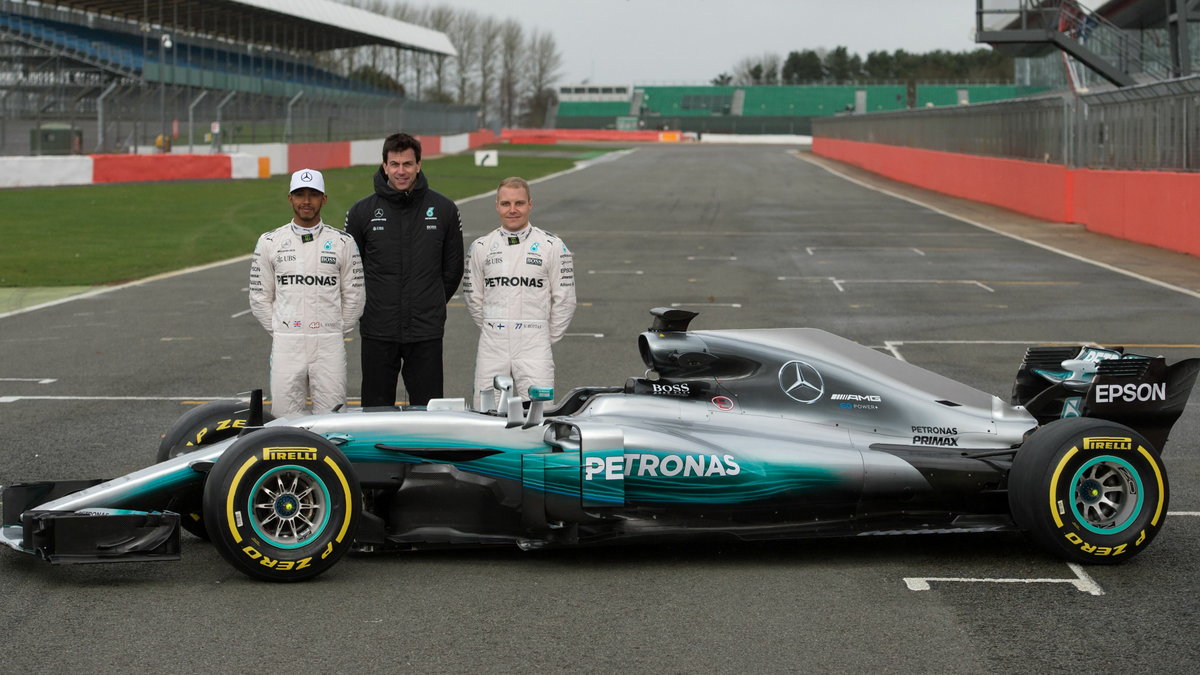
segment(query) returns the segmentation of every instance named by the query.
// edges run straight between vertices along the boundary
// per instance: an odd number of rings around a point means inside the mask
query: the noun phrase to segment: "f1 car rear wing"
[[[1042,424],[1061,418],[1082,416],[1110,420],[1133,428],[1162,451],[1171,429],[1182,413],[1200,370],[1200,358],[1190,358],[1168,365],[1162,356],[1153,357],[1124,353],[1123,347],[1105,348],[1081,346],[1043,346],[1029,348],[1017,373],[1011,397],[1011,404],[1023,406]]]

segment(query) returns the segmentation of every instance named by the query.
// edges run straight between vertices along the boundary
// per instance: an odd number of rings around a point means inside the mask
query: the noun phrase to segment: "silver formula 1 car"
[[[552,393],[534,389],[530,403],[513,394],[511,380],[497,377],[496,409],[470,411],[462,399],[441,399],[417,409],[357,410],[264,423],[261,398],[210,402],[187,413],[162,440],[157,464],[114,480],[21,483],[5,488],[0,542],[55,563],[178,559],[181,527],[211,542],[233,566],[254,578],[293,582],[324,572],[348,551],[513,544],[524,549],[595,544],[646,537],[729,537],[756,539],[910,533],[1024,530],[1051,554],[1079,562],[1116,563],[1145,550],[1165,522],[1169,489],[1161,451],[1200,371],[1200,358],[1176,362],[1088,346],[1030,348],[1017,374],[1010,403],[872,349],[816,329],[688,330],[693,312],[657,308],[652,327],[637,338],[647,373],[620,386],[575,388],[555,409],[543,409]]]

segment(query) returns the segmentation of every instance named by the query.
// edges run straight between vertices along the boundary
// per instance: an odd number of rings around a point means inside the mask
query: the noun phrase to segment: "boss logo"
[[[651,393],[655,395],[680,396],[688,396],[692,393],[689,383],[663,384],[651,383]]]

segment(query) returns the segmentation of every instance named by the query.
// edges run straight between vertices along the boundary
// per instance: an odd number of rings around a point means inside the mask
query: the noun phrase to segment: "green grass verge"
[[[5,190],[0,216],[0,232],[6,233],[6,245],[0,249],[0,287],[83,286],[118,283],[251,253],[258,236],[289,221],[292,214],[286,197],[288,176],[276,176],[268,179],[100,185]],[[503,177],[517,175],[531,179],[570,168],[583,153],[578,158],[503,155],[499,167],[475,167],[472,153],[425,160],[422,167],[434,189],[455,200],[492,190]],[[324,170],[329,201],[321,214],[326,223],[340,227],[349,206],[372,191],[372,177],[376,166]],[[495,222],[465,224],[475,232],[490,228]]]

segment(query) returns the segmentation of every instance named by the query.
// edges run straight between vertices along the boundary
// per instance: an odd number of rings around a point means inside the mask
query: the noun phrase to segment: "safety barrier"
[[[92,183],[129,182],[151,180],[212,179],[230,178],[232,174],[232,164],[229,155],[92,155]]]
[[[609,141],[618,142],[676,142],[680,140],[679,132],[663,132],[655,130],[576,129],[575,129],[504,129],[501,134],[501,139],[513,143],[556,143]]]
[[[319,169],[336,168],[345,168],[351,166],[350,159],[351,155],[349,142],[330,142],[326,143],[304,143],[288,145],[286,173],[290,173],[305,168]]]
[[[384,138],[366,140],[323,143],[263,144],[237,146],[237,152],[226,154],[158,154],[98,155],[39,157],[13,156],[0,157],[0,188],[72,185],[101,183],[167,181],[171,180],[264,178],[305,168],[326,169],[378,164]],[[447,136],[417,136],[422,143],[423,157],[459,152],[497,141],[496,133],[483,131]]]
[[[1063,165],[971,155],[855,141],[817,137],[813,139],[813,152],[896,180],[946,194],[994,205],[1045,220],[1082,224],[1090,231],[1193,255],[1200,255],[1200,228],[1196,228],[1194,215],[1200,207],[1200,174],[1162,171],[1118,171],[1069,168]]]

